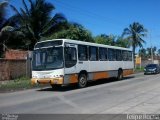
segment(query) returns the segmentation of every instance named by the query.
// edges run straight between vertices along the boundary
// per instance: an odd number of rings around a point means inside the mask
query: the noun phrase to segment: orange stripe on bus
[[[133,70],[129,69],[131,70],[123,70],[123,76],[125,76],[133,74]]]
[[[109,74],[106,72],[99,72],[97,73],[93,73],[93,80],[96,80],[105,78],[109,78]]]
[[[55,84],[62,85],[63,84],[63,80],[65,79],[62,78],[54,78],[51,80],[51,84]]]
[[[74,74],[70,75],[69,79],[70,83],[77,83],[78,81],[78,75],[77,74]]]

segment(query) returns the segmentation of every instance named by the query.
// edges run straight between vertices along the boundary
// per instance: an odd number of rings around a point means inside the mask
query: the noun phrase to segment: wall
[[[151,63],[153,62],[150,60],[142,59],[141,64],[141,67],[144,67],[149,64],[153,64]],[[156,64],[157,64],[160,63],[160,62],[159,58],[158,60],[154,60],[154,62],[153,63]],[[135,66],[139,67],[140,65],[138,64]],[[159,65],[160,65],[160,64],[159,64]]]
[[[24,76],[29,77],[31,76],[31,67],[30,60],[14,60],[4,59],[0,59],[0,81],[8,80],[12,80],[16,78]]]
[[[14,59],[19,59],[17,60],[22,59],[26,59],[28,54],[28,51],[16,50],[14,50],[10,49],[6,51],[5,54],[5,59],[9,59],[13,60]]]

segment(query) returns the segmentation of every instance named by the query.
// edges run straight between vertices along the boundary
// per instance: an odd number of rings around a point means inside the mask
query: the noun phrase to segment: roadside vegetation
[[[145,29],[143,25],[137,22],[132,23],[134,24],[130,24],[128,28],[125,28],[122,35],[127,37],[127,38],[129,42],[132,47],[133,55],[133,59],[135,60],[135,56],[136,48],[138,47],[142,48],[143,47],[143,43],[145,43],[145,40],[143,39],[147,34],[147,29]],[[135,66],[135,61],[134,62],[134,68]]]
[[[156,58],[154,59],[159,58],[160,54],[160,49],[156,49],[158,48],[154,46],[153,47],[149,47],[145,49],[146,48],[142,48],[138,50],[140,51],[138,52],[141,57],[146,59],[150,59],[151,58],[151,54],[153,54],[153,57]],[[151,52],[152,50],[152,53]]]
[[[144,67],[136,67],[134,72],[136,72],[134,73],[144,72]]]
[[[23,90],[33,88],[39,88],[43,85],[31,85],[30,78],[22,77],[19,78],[14,80],[6,81],[1,81],[0,86],[0,92],[11,91]]]

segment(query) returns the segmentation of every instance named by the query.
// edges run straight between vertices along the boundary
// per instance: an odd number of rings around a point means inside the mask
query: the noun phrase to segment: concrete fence
[[[144,67],[149,64],[153,64],[152,63],[156,64],[160,64],[160,60],[158,59],[154,60],[153,62],[150,60],[142,60],[141,66]]]
[[[23,76],[27,77],[31,77],[31,61],[30,59],[26,60],[16,60],[4,59],[0,59],[0,81],[8,80],[12,80]]]

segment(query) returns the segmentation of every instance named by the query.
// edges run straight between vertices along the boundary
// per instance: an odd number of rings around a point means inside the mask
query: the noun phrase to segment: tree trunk
[[[133,45],[133,56],[134,66],[134,70],[136,68],[135,59],[135,45]]]

